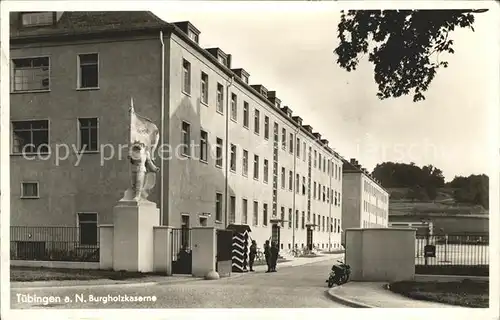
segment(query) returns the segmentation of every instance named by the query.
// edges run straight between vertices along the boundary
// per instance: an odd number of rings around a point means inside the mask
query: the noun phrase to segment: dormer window
[[[55,17],[54,12],[31,12],[29,13],[22,13],[21,16],[22,25],[25,27],[38,26],[46,26],[53,25],[55,21]]]
[[[225,66],[227,66],[227,58],[221,55],[218,56],[218,61]]]
[[[241,77],[243,81],[244,81],[247,85],[249,81],[248,76],[244,75],[241,76],[243,77]]]
[[[268,94],[267,90],[263,89],[261,89],[261,94],[265,97],[267,98],[267,92]]]
[[[193,41],[197,43],[199,43],[199,38],[198,34],[194,33],[192,30],[188,30],[188,37]]]
[[[280,108],[280,102],[278,101],[276,101],[275,106],[278,108]]]

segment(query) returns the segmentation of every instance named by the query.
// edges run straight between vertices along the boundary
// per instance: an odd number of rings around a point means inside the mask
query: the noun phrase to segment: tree
[[[369,52],[369,61],[374,64],[374,79],[378,87],[377,97],[381,99],[394,98],[412,93],[414,102],[426,99],[424,93],[432,82],[439,68],[448,66],[448,62],[440,59],[440,53],[446,52],[453,54],[453,41],[450,37],[450,33],[457,27],[462,28],[469,28],[474,31],[473,25],[475,20],[474,13],[486,12],[487,8],[479,10],[356,10],[342,11],[341,20],[338,26],[338,36],[340,43],[334,51],[338,57],[337,61],[338,65],[349,72],[355,70],[362,56]]]

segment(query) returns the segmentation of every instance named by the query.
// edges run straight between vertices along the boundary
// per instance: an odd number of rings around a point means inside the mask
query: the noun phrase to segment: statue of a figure
[[[159,131],[156,125],[150,120],[135,113],[133,105],[133,100],[131,100],[130,115],[131,120],[130,125],[130,136],[129,153],[128,158],[130,162],[131,174],[131,188],[127,189],[122,200],[127,201],[146,201],[150,190],[155,186],[156,174],[160,169],[154,163],[154,154],[159,141]]]

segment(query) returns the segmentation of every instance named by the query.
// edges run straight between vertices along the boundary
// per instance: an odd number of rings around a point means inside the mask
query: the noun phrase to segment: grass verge
[[[478,281],[464,280],[460,282],[424,282],[404,281],[391,283],[388,288],[394,292],[416,300],[420,300],[436,302],[472,308],[489,308],[489,281]]]
[[[446,275],[451,275],[474,276],[489,276],[489,265],[470,265],[472,266],[464,265],[416,265],[415,270],[416,274]]]

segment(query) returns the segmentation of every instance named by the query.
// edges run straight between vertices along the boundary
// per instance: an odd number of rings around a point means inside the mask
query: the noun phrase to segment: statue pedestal
[[[113,269],[116,271],[124,270],[134,272],[152,272],[154,269],[154,235],[153,228],[159,225],[159,210],[154,202],[144,201],[121,201],[113,208]]]

